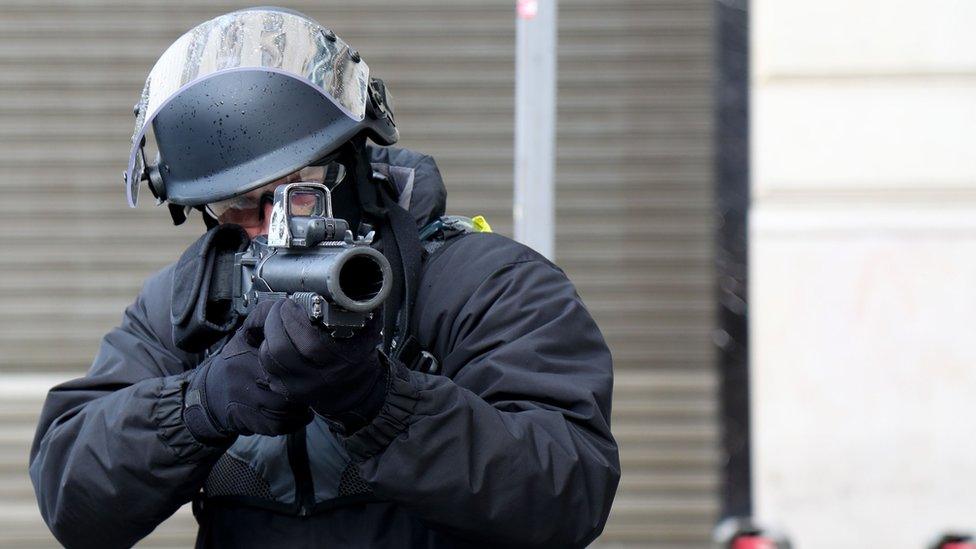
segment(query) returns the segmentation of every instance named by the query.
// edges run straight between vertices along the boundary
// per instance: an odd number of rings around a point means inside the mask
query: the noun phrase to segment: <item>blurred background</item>
[[[965,0],[820,0],[561,0],[559,4],[555,259],[569,273],[611,344],[615,359],[614,431],[620,444],[623,476],[609,523],[597,546],[704,548],[722,514],[750,512],[789,533],[797,548],[920,547],[939,531],[976,527],[974,439],[968,427],[976,411],[972,312],[976,305],[976,159],[970,150],[976,115],[976,3]],[[232,1],[0,0],[0,496],[0,547],[56,547],[40,518],[27,474],[28,449],[45,392],[52,384],[85,374],[102,335],[115,325],[147,275],[173,260],[204,228],[197,216],[178,229],[150,199],[128,210],[121,181],[133,122],[131,111],[154,60],[178,36],[204,19],[249,5]],[[403,145],[434,155],[449,187],[449,213],[486,216],[496,231],[512,235],[515,9],[512,1],[444,0],[299,1],[281,4],[319,19],[356,47],[393,92]],[[191,546],[196,524],[184,508],[141,544],[150,548]],[[749,308],[744,299],[746,241],[751,265]],[[751,225],[742,225],[751,195]],[[745,108],[752,97],[751,136]]]
[[[816,2],[761,0],[751,2],[752,100],[752,181],[750,299],[754,496],[757,515],[789,531],[799,547],[920,547],[944,529],[976,530],[976,436],[976,344],[976,156],[973,152],[976,108],[976,1],[936,0],[922,3],[899,0],[820,0]]]

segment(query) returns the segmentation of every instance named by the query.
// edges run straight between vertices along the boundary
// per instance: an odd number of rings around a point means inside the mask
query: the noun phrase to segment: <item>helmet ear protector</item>
[[[257,8],[225,14],[188,31],[167,50],[150,73],[140,102],[135,106],[136,122],[128,168],[123,176],[130,206],[135,206],[141,181],[146,181],[158,203],[167,202],[175,224],[183,223],[189,210],[242,194],[334,155],[342,145],[363,136],[381,145],[393,145],[399,138],[389,93],[383,81],[370,76],[368,67],[359,54],[328,29],[298,13],[274,8]],[[151,127],[157,153],[153,163],[146,161],[146,135]]]
[[[391,96],[383,80],[371,77],[368,90],[369,100],[366,106],[366,114],[374,121],[367,133],[374,142],[384,146],[389,146],[394,144],[400,139],[394,116]]]

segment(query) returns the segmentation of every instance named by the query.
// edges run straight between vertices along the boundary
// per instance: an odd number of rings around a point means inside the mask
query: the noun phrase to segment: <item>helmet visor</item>
[[[126,175],[128,201],[131,206],[135,204],[139,183],[145,167],[140,152],[146,131],[160,108],[179,91],[215,73],[238,69],[256,69],[285,73],[303,79],[327,97],[353,119],[362,120],[365,114],[369,76],[368,66],[334,33],[297,12],[273,8],[256,8],[223,15],[199,25],[182,36],[164,52],[149,74],[140,101],[136,107],[136,122],[132,137],[132,145]],[[215,103],[223,100],[219,97],[213,97]]]

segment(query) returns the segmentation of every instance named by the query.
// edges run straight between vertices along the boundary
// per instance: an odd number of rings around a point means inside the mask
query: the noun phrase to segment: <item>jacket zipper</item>
[[[314,488],[309,463],[306,438],[306,429],[305,428],[287,435],[287,448],[289,464],[294,477],[296,489],[296,499],[295,504],[298,516],[305,517],[310,515],[314,506]]]

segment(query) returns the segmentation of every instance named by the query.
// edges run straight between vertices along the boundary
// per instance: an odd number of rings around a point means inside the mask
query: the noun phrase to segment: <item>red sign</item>
[[[758,536],[747,535],[738,537],[735,538],[732,544],[732,549],[776,549],[776,543],[770,539]]]
[[[519,18],[526,20],[534,19],[538,12],[538,0],[517,0],[517,13]]]

